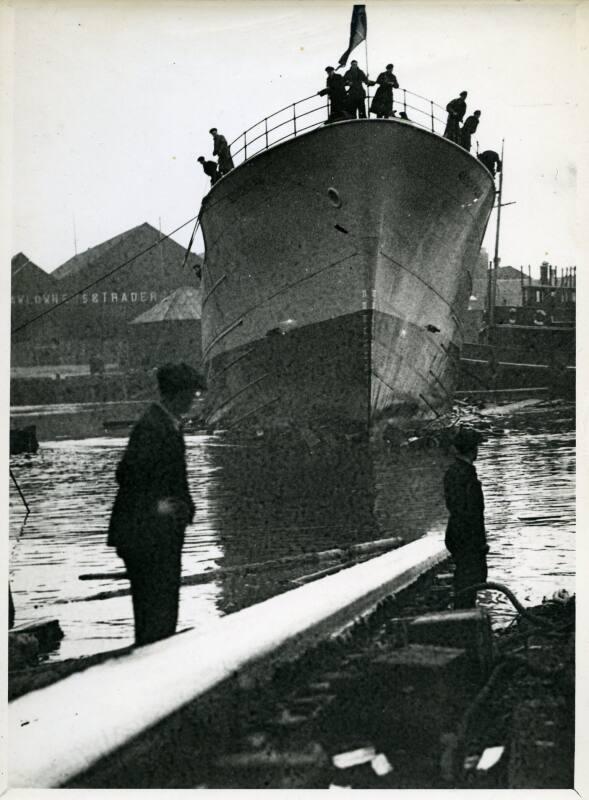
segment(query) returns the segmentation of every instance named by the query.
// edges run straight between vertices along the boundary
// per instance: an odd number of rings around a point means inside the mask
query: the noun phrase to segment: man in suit
[[[193,520],[194,508],[187,482],[184,443],[181,428],[181,417],[188,412],[197,389],[203,388],[198,373],[186,364],[167,364],[156,372],[161,402],[150,405],[133,429],[126,450],[116,472],[119,489],[114,504],[109,527],[108,545],[114,547],[125,564],[131,587],[135,625],[135,644],[140,646],[171,635],[175,632],[177,622],[181,569],[181,554],[186,526]]]
[[[453,441],[456,457],[444,476],[444,490],[446,505],[450,514],[446,531],[445,543],[455,562],[454,587],[454,608],[472,608],[476,606],[476,590],[463,592],[466,587],[487,581],[487,570],[486,555],[488,551],[484,520],[484,497],[474,464],[478,453],[478,445],[481,440],[480,434],[473,429],[461,428]]]

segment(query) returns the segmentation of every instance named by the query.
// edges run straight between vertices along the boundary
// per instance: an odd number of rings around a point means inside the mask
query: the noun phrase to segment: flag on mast
[[[340,67],[345,65],[350,54],[360,43],[366,39],[367,35],[367,21],[365,5],[358,5],[354,4],[351,22],[349,46],[340,58],[338,63]]]

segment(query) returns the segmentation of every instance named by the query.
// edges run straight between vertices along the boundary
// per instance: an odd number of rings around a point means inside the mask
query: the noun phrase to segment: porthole
[[[336,208],[341,208],[342,202],[338,192],[334,187],[329,187],[327,193],[328,197],[332,205]]]

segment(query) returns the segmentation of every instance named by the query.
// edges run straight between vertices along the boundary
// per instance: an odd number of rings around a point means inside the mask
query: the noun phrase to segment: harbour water
[[[387,536],[402,536],[407,541],[430,532],[443,531],[447,519],[440,492],[445,459],[429,450],[410,453],[400,459],[383,452],[374,495],[369,492],[364,466],[353,454],[353,470],[343,463],[323,464],[321,474],[310,474],[305,465],[293,463],[280,481],[263,446],[252,449],[227,444],[222,436],[191,435],[186,437],[189,478],[196,507],[195,521],[187,531],[183,562],[184,575],[339,547]],[[13,457],[10,464],[32,510],[27,519],[14,485],[10,489],[11,583],[18,624],[57,617],[66,636],[49,658],[55,661],[131,645],[133,633],[130,596],[86,600],[94,594],[126,587],[126,582],[107,578],[82,582],[80,574],[121,572],[122,564],[105,542],[108,519],[116,488],[114,473],[127,439],[106,438],[43,442],[38,455]],[[527,606],[558,590],[574,591],[575,458],[574,405],[525,405],[489,411],[485,418],[493,429],[480,451],[477,467],[485,492],[489,544],[489,579],[507,584]],[[205,628],[221,616],[294,586],[293,575],[271,569],[182,588],[179,628]],[[490,608],[495,624],[505,624],[514,611],[502,595],[490,591],[481,595],[481,602]],[[303,483],[288,477],[306,471]],[[315,571],[307,565],[299,568],[298,575]]]

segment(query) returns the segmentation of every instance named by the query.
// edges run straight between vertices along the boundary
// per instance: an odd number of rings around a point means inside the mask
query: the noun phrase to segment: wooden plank
[[[53,788],[71,780],[172,714],[193,704],[222,682],[237,674],[241,676],[272,674],[277,663],[296,657],[326,637],[343,629],[355,619],[368,612],[384,597],[397,593],[448,556],[440,535],[424,537],[405,546],[223,618],[205,632],[190,631],[130,652],[9,703],[8,736],[9,786]]]
[[[374,553],[396,549],[404,544],[404,540],[400,537],[393,537],[352,545],[346,548],[339,548],[323,551],[300,554],[262,562],[254,562],[247,564],[215,569],[204,572],[183,576],[181,582],[182,586],[200,585],[212,582],[228,575],[239,575],[263,570],[278,569],[285,569],[305,563],[313,564],[339,560],[343,561],[361,557]],[[54,604],[68,604],[74,602],[84,602],[107,599],[129,595],[131,590],[126,587],[119,589],[102,591],[86,597],[57,600]],[[126,572],[117,572],[81,574],[78,580],[127,580]]]

